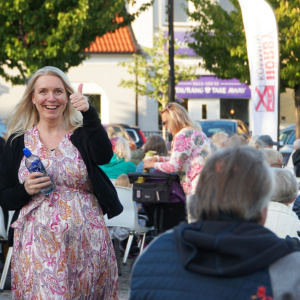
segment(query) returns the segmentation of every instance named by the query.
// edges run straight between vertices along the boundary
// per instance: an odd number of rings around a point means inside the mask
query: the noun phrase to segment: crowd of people
[[[123,212],[115,187],[120,186],[132,189],[137,182],[168,185],[167,201],[136,203],[140,214],[145,214],[148,220],[146,226],[156,226],[155,217],[158,211],[162,221],[160,235],[147,245],[146,250],[137,259],[132,271],[130,299],[298,299],[300,295],[300,280],[297,274],[300,261],[300,202],[298,177],[300,173],[300,140],[296,140],[289,161],[285,161],[279,151],[272,148],[277,145],[268,134],[249,138],[241,133],[230,136],[224,132],[217,132],[209,140],[182,105],[170,102],[161,112],[162,124],[173,138],[170,148],[160,135],[150,135],[142,148],[140,161],[131,162],[132,154],[128,143],[122,136],[109,139],[96,111],[82,91],[82,83],[75,92],[66,75],[56,67],[43,67],[29,79],[24,95],[8,119],[8,140],[1,143],[0,164],[0,205],[4,211],[15,210],[9,234],[9,246],[14,247],[11,266],[13,299],[118,299],[118,272],[115,254],[111,239],[122,235],[105,225],[104,214],[111,218]],[[40,157],[47,171],[47,177],[38,172],[28,173],[22,149],[26,147]],[[56,190],[47,196],[40,191],[52,181],[56,184]],[[149,174],[133,183],[130,173]],[[154,175],[172,175],[172,180]],[[129,235],[125,229],[120,240]]]

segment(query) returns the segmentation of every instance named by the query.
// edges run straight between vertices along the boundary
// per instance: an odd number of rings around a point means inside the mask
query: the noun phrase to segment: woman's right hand
[[[151,157],[153,158],[145,159],[144,162],[143,168],[147,170],[149,170],[155,167],[154,166],[155,162],[157,162],[157,158],[155,157]]]
[[[52,184],[51,183],[50,177],[46,176],[45,178],[42,173],[38,172],[34,172],[29,174],[24,184],[25,189],[28,194],[31,195],[37,194],[40,190],[48,185]]]

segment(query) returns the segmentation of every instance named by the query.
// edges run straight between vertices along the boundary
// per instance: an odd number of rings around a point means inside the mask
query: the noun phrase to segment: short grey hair
[[[286,169],[273,169],[274,173],[276,186],[275,188],[275,192],[273,196],[272,201],[276,202],[285,203],[285,204],[290,203],[297,197],[299,188],[299,185],[294,174],[290,171]]]
[[[272,197],[274,188],[274,176],[264,157],[262,152],[250,146],[228,148],[215,152],[210,159],[208,159],[201,173],[197,186],[195,194],[188,198],[187,208],[190,221],[197,221],[204,217],[214,219],[218,219],[222,214],[244,220],[259,222],[261,219],[263,210],[268,204]]]
[[[267,161],[270,166],[274,165],[275,164],[282,164],[283,160],[283,158],[282,154],[278,151],[274,149],[268,148],[264,148],[260,150],[264,153],[264,154]]]
[[[293,145],[293,149],[296,150],[300,149],[300,139],[298,139],[294,141]]]

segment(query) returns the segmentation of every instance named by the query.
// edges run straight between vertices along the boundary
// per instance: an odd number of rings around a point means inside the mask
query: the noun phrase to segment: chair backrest
[[[0,208],[0,236],[5,239],[9,238],[8,237],[7,230],[4,228],[6,228],[5,223],[4,214],[1,206]]]
[[[8,211],[8,219],[7,232],[7,236],[10,228],[10,227],[13,216],[15,212],[16,211]]]
[[[107,226],[115,226],[128,228],[131,230],[135,230],[139,227],[138,222],[138,214],[136,204],[132,199],[133,199],[132,194],[132,189],[123,187],[115,186],[120,201],[123,207],[123,209],[122,213],[115,217],[110,219],[109,220],[105,214],[105,221]]]

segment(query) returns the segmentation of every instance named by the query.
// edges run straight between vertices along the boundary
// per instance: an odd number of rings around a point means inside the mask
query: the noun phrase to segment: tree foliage
[[[230,0],[234,8],[231,12],[228,12],[219,5],[217,1],[205,0],[191,0],[195,7],[195,11],[189,11],[190,18],[197,22],[197,26],[193,29],[192,36],[196,40],[188,45],[203,59],[202,67],[212,72],[222,78],[237,78],[244,82],[250,82],[250,78],[246,46],[246,41],[241,12],[241,10],[237,0]],[[299,0],[280,1],[278,0],[270,0],[268,1],[275,11],[279,30],[280,65],[281,91],[288,87],[293,89],[300,84],[300,13]]]
[[[127,73],[138,76],[138,80],[134,79],[126,80],[123,79],[120,84],[122,87],[134,89],[134,91],[143,96],[147,96],[151,99],[156,99],[163,109],[169,101],[168,93],[169,83],[169,60],[168,41],[168,37],[164,37],[164,33],[161,31],[156,35],[154,37],[153,48],[143,48],[144,54],[134,54],[133,59],[128,62],[124,62],[120,63],[123,67],[127,67]],[[196,78],[196,66],[192,66],[186,67],[175,62],[184,57],[184,55],[176,54],[176,51],[174,55],[174,79],[175,85],[182,80],[190,80]],[[175,45],[174,46],[175,52],[179,46]]]
[[[52,65],[66,71],[71,67],[79,65],[86,57],[84,50],[97,36],[101,36],[131,22],[135,16],[152,4],[153,0],[149,0],[149,3],[141,6],[135,15],[128,14],[125,9],[125,2],[130,3],[134,3],[137,1],[127,0],[19,0],[0,0],[0,75],[13,84],[24,84],[24,80],[33,72],[39,68],[48,65]],[[116,22],[116,15],[123,18],[124,22],[120,23]]]

